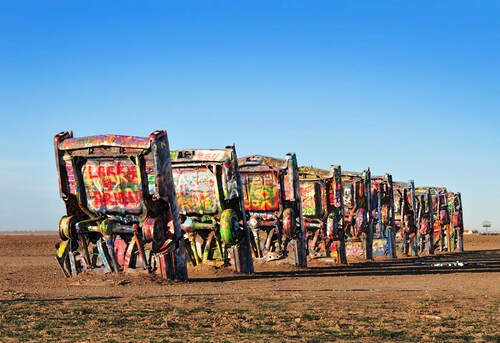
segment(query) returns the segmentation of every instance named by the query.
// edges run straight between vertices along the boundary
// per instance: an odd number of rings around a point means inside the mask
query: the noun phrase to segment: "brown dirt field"
[[[319,260],[313,260],[307,270],[274,263],[258,264],[254,275],[238,275],[225,268],[199,267],[190,269],[190,283],[175,283],[164,281],[143,273],[111,275],[84,274],[65,280],[54,257],[55,234],[0,234],[0,342],[37,341],[117,342],[148,341],[154,342],[215,341],[298,341],[311,342],[334,341],[369,342],[407,341],[412,342],[500,342],[500,236],[465,236],[466,252],[412,258],[404,257],[396,259],[378,258],[373,262],[354,262],[347,266],[335,266]],[[457,260],[466,262],[466,266],[435,266],[431,263]]]

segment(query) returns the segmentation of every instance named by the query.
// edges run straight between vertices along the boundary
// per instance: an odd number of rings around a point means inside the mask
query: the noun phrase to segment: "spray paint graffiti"
[[[63,158],[67,177],[67,181],[69,188],[69,193],[73,195],[76,195],[77,190],[75,189],[77,188],[73,166],[71,160],[71,158],[69,154],[65,154]]]
[[[344,203],[344,228],[346,236],[346,246],[348,247],[361,239],[366,241],[364,245],[364,257],[369,260],[373,258],[373,237],[374,231],[373,208],[371,186],[371,173],[369,168],[361,173],[357,172],[342,172],[342,181],[344,189],[343,197]]]
[[[173,172],[173,176],[176,190],[179,209],[181,213],[213,214],[217,212],[220,207],[220,203],[218,197],[216,184],[217,182],[215,175],[211,171],[204,167],[199,169],[187,168],[174,168]]]
[[[452,229],[452,235],[453,233],[452,242],[452,246],[453,250],[464,251],[463,238],[464,231],[463,218],[462,201],[460,192],[454,193],[449,191],[448,195],[448,199],[450,218],[450,225]]]
[[[352,192],[353,185],[351,184],[345,184],[344,187],[343,201],[346,208],[351,208],[353,205],[353,190]]]
[[[279,205],[279,196],[280,190],[279,181],[275,173],[268,172],[266,173],[257,173],[245,174],[241,179],[244,193],[245,203],[245,210],[252,211],[274,211],[278,209]]]
[[[349,256],[363,257],[365,251],[363,242],[359,241],[349,241],[346,245],[346,255]]]
[[[450,243],[446,236],[450,229],[450,219],[448,209],[447,189],[443,187],[419,187],[414,190],[417,196],[418,216],[417,221],[420,234],[419,245],[420,243],[420,251],[424,251],[432,255],[437,247],[441,251],[445,251],[445,244],[448,244],[448,251],[450,248]]]
[[[409,180],[408,182],[393,182],[394,215],[395,223],[398,235],[396,244],[398,251],[401,251],[407,255],[411,254],[414,256],[418,256],[418,240],[417,211],[414,184],[413,180]]]
[[[284,191],[285,195],[285,200],[293,201],[295,200],[294,195],[295,194],[294,187],[295,187],[293,179],[289,174],[285,174],[283,178]]]
[[[239,159],[241,178],[245,194],[245,208],[250,216],[248,222],[253,234],[253,251],[256,258],[262,261],[267,261],[285,259],[291,260],[295,265],[305,267],[307,263],[306,257],[307,253],[303,221],[297,161],[295,154],[287,154],[285,160],[259,155],[248,156]]]
[[[149,137],[126,136],[120,135],[114,135],[100,135],[85,137],[71,137],[71,139],[61,141],[59,145],[59,150],[70,150],[101,147],[124,147],[127,149],[143,149],[151,138],[154,138],[152,133]]]
[[[190,259],[193,265],[206,264],[221,266],[233,266],[236,272],[253,273],[253,263],[250,244],[250,233],[247,225],[243,200],[243,194],[237,160],[235,146],[217,150],[180,150],[171,152],[173,167],[173,176],[179,207],[182,214],[182,228]]]
[[[386,239],[374,239],[372,245],[373,243],[373,254],[376,255],[389,255],[389,247]]]
[[[392,180],[392,175],[387,173],[383,176],[372,176],[371,181],[371,186],[370,190],[371,194],[371,202],[372,214],[375,230],[375,237],[379,239],[387,239],[388,255],[393,258],[397,258],[396,251],[396,228],[395,217],[394,184]]]
[[[304,225],[306,229],[309,258],[326,257],[332,257],[338,263],[347,264],[345,249],[344,218],[344,209],[342,201],[343,192],[341,167],[338,165],[332,165],[329,171],[327,170],[307,166],[303,166],[299,168],[301,195],[303,201]]]
[[[179,280],[187,280],[186,253],[182,238],[177,206],[172,177],[168,141],[166,131],[156,131],[148,137],[139,137],[108,135],[74,138],[72,133],[62,132],[54,137],[54,146],[60,194],[66,205],[66,215],[59,220],[59,235],[61,240],[56,246],[56,257],[63,273],[68,277],[87,271],[126,272],[131,269],[142,268],[151,272],[157,272],[161,277]],[[141,175],[146,175],[146,180],[141,179]]]
[[[420,251],[425,251],[432,255],[437,247],[441,251],[448,250],[452,250],[452,229],[450,223],[450,217],[447,190],[443,187],[419,187],[414,190],[417,195],[418,205],[418,222],[421,234],[420,245]]]
[[[317,189],[319,189],[317,183],[311,182],[301,182],[300,189],[302,201],[303,215],[306,216],[312,216],[321,215],[321,211],[319,211],[317,201]]]
[[[142,189],[135,165],[128,159],[123,159],[107,161],[89,160],[83,167],[83,178],[87,197],[88,205],[91,211],[102,213],[123,213],[128,212],[136,214],[142,211],[140,197]]]
[[[342,201],[343,199],[342,184],[341,175],[334,174],[334,178],[332,181],[332,185],[329,190],[329,199],[331,204],[336,208],[341,208],[343,205]]]

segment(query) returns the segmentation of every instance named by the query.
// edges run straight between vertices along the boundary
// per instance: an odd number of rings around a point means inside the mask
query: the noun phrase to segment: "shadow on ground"
[[[356,276],[381,276],[404,275],[446,274],[455,273],[483,273],[500,272],[500,249],[493,250],[484,250],[445,254],[431,255],[420,257],[410,257],[384,261],[372,261],[357,263],[346,265],[334,265],[326,263],[323,267],[320,260],[314,260],[315,266],[308,267],[307,269],[299,269],[283,271],[261,271],[251,275],[235,275],[213,278],[190,278],[190,282],[220,282],[242,280],[269,278],[292,277],[309,277]],[[464,266],[446,265],[455,263],[459,260]]]

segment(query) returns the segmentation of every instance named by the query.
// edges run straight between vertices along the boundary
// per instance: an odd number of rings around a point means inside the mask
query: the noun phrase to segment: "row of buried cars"
[[[66,277],[88,271],[113,272],[143,271],[154,272],[166,279],[187,280],[187,265],[233,266],[236,272],[253,273],[255,262],[275,261],[305,267],[310,259],[319,258],[341,264],[347,263],[348,256],[360,256],[371,260],[375,254],[396,257],[397,252],[414,255],[421,253],[433,254],[436,247],[442,251],[463,250],[463,227],[461,194],[448,192],[445,188],[429,187],[414,188],[414,182],[395,182],[390,174],[372,176],[369,169],[362,172],[346,172],[338,165],[332,165],[330,170],[298,165],[295,153],[287,154],[284,159],[255,155],[238,158],[234,146],[218,149],[170,151],[166,131],[155,131],[148,137],[109,135],[74,137],[72,132],[61,132],[54,137],[54,144],[60,194],[66,205],[66,215],[60,219],[58,229],[60,240],[56,246],[58,263]]]

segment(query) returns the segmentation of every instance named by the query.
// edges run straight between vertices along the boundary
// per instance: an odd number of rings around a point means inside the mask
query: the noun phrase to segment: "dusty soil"
[[[57,240],[56,234],[0,234],[0,342],[34,341],[120,342],[133,341],[305,341],[309,342],[324,341],[380,342],[394,341],[427,342],[500,341],[500,236],[465,236],[466,252],[413,258],[403,257],[393,260],[379,257],[373,262],[352,261],[348,266],[337,266],[318,260],[312,261],[308,270],[270,263],[256,265],[255,275],[238,275],[225,268],[199,267],[190,269],[190,283],[167,282],[143,273],[112,275],[83,274],[69,279],[64,278],[55,260],[53,247]],[[464,261],[464,266],[437,266],[433,263]]]

